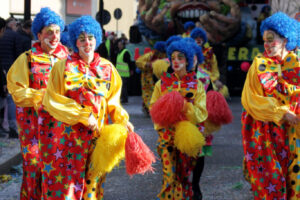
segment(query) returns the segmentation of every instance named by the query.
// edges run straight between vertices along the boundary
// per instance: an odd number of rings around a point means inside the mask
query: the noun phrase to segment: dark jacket
[[[22,53],[30,49],[31,49],[32,40],[31,35],[27,34],[26,32],[21,29],[18,30],[18,31],[21,41],[20,40],[21,44],[21,49]]]
[[[21,42],[22,40],[20,35],[16,32],[7,27],[5,32],[2,38],[0,38],[0,64],[4,71],[5,69],[6,73],[10,67],[16,59],[22,52],[22,46]]]

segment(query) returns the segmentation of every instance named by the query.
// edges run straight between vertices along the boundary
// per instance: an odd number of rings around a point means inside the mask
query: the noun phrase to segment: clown
[[[188,37],[190,37],[190,33],[195,27],[195,23],[191,21],[187,21],[189,22],[184,23],[184,31],[185,31],[182,35],[183,38]]]
[[[165,42],[159,41],[157,42],[156,42],[154,46],[154,50],[140,57],[136,60],[136,65],[141,71],[141,79],[142,91],[143,105],[143,109],[148,116],[149,113],[149,107],[150,101],[154,87],[155,82],[153,79],[153,72],[152,63],[159,59],[161,59],[165,57]]]
[[[214,91],[219,91],[225,98],[229,98],[228,88],[219,80],[220,76],[217,60],[212,48],[213,47],[204,47],[207,42],[207,38],[206,33],[203,29],[199,28],[196,28],[192,30],[191,34],[191,38],[195,39],[196,43],[203,49],[203,54],[205,58],[204,63],[200,65],[200,69],[201,67],[205,72],[209,74],[213,87]]]
[[[172,63],[170,69],[173,73],[164,73],[159,81],[155,85],[154,91],[150,103],[151,107],[150,111],[152,119],[155,123],[154,126],[159,135],[157,149],[158,153],[161,158],[163,166],[163,183],[161,191],[157,196],[160,200],[167,199],[191,199],[193,195],[191,184],[188,179],[189,176],[193,168],[192,162],[200,151],[200,146],[196,151],[194,156],[183,153],[183,150],[176,143],[176,139],[179,133],[176,132],[181,128],[177,125],[181,123],[163,125],[156,123],[154,118],[155,110],[160,99],[174,92],[180,92],[179,96],[184,99],[184,105],[182,109],[179,113],[170,113],[168,112],[171,117],[180,113],[184,115],[187,121],[194,125],[203,122],[207,117],[205,91],[201,82],[196,78],[196,74],[192,71],[194,62],[194,50],[192,46],[182,40],[171,43],[167,50],[167,54],[170,61]],[[184,129],[181,133],[182,137],[186,137],[188,133],[195,132]],[[200,132],[198,133],[195,139],[203,138],[202,145],[204,144],[204,138]],[[171,101],[166,104],[173,104],[177,103],[177,100],[168,99],[166,100]],[[157,111],[163,109],[167,109],[167,107],[158,107]]]
[[[91,177],[88,171],[88,158],[94,148],[94,142],[99,136],[104,125],[108,123],[108,116],[115,123],[119,124],[131,131],[134,129],[129,121],[129,117],[127,113],[120,105],[120,96],[122,81],[115,67],[108,61],[102,58],[94,51],[101,44],[102,34],[99,23],[90,16],[82,16],[69,25],[69,43],[73,49],[74,53],[65,60],[58,63],[53,68],[43,103],[44,109],[48,112],[42,111],[39,119],[45,124],[51,124],[51,126],[43,126],[40,142],[41,146],[43,167],[42,165],[44,184],[42,188],[43,192],[43,198],[49,200],[72,199],[76,200],[85,199],[103,199],[103,183],[105,180],[105,173],[100,177]],[[57,195],[49,195],[49,190],[51,193]]]
[[[299,75],[300,67],[296,54],[290,50],[295,49],[297,41],[297,33],[294,22],[286,14],[278,12],[264,20],[260,28],[263,38],[265,50],[263,54],[256,56],[248,72],[242,94],[242,104],[244,108],[242,115],[242,126],[243,144],[245,156],[244,161],[250,181],[255,200],[264,199],[272,199],[293,200],[299,199],[300,195],[298,188],[300,184],[299,175],[299,145],[297,145],[300,131],[299,127],[300,123],[299,112],[299,88],[300,79]]]
[[[41,187],[41,177],[40,154],[38,143],[39,136],[38,129],[38,123],[37,110],[41,104],[48,81],[50,72],[54,64],[58,61],[67,57],[68,51],[60,42],[60,33],[64,28],[64,23],[60,16],[48,8],[43,8],[36,16],[32,24],[32,31],[35,37],[39,41],[35,43],[31,49],[20,55],[11,67],[7,75],[7,84],[8,90],[12,96],[17,108],[16,116],[19,130],[19,135],[23,160],[23,177],[21,189],[21,199],[41,199],[40,189]]]

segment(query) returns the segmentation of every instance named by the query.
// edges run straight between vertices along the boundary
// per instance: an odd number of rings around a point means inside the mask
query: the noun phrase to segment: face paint
[[[198,46],[202,46],[204,41],[203,40],[201,37],[197,37],[196,39],[195,37],[195,40],[198,45]]]
[[[46,51],[50,49],[51,50],[55,49],[58,45],[60,40],[60,27],[57,25],[56,25],[53,24],[43,28],[39,34],[38,32],[38,38],[41,43],[41,47]]]
[[[186,67],[187,64],[185,55],[182,53],[178,51],[174,51],[171,56],[172,65],[172,69],[175,71],[179,71]]]
[[[264,45],[265,50],[268,56],[272,57],[275,56],[280,56],[282,51],[285,47],[285,42],[283,38],[282,38],[277,34],[273,31],[269,30],[266,30],[263,35]]]
[[[93,35],[84,33],[80,34],[76,42],[76,45],[79,51],[79,55],[81,55],[87,57],[93,57],[95,48],[96,46],[96,41]]]

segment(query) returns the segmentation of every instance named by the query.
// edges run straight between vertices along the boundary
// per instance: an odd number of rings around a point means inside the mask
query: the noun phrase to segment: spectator
[[[14,18],[10,18],[6,20],[6,29],[4,33],[2,38],[0,38],[0,65],[2,68],[5,74],[6,74],[10,67],[16,59],[22,52],[22,50],[20,40],[20,35],[16,32],[17,30],[17,20]],[[16,115],[15,117],[16,110],[15,105],[10,95],[6,92],[4,102],[4,119],[2,123],[2,127],[5,131],[9,132],[9,136],[13,138],[14,138],[18,137],[17,130],[16,119]]]
[[[123,85],[122,84],[121,101],[123,103],[127,103],[128,101],[128,85],[130,77],[134,72],[135,68],[135,63],[131,61],[131,56],[129,52],[126,48],[125,46],[126,44],[124,40],[120,38],[116,42],[118,50],[116,61],[116,68],[118,71],[122,79]]]
[[[26,20],[28,21],[23,22],[19,30],[18,31],[19,34],[21,38],[21,52],[24,52],[30,49],[31,49],[32,39],[31,27],[32,21],[30,20]]]
[[[1,117],[0,116],[1,123],[0,123],[1,125],[3,121],[4,113],[1,111],[4,111],[4,102],[6,95],[6,79],[5,74],[1,65],[0,66],[0,98],[0,111]],[[2,37],[5,31],[6,21],[4,19],[0,17],[0,38]],[[3,136],[5,136],[1,133],[0,132],[0,137]],[[2,128],[2,126],[0,126],[1,130]]]

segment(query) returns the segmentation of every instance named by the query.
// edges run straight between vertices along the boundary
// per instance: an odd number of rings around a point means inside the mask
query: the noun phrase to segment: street
[[[242,164],[243,155],[240,117],[242,108],[239,97],[233,97],[229,104],[234,116],[233,123],[222,127],[221,130],[214,135],[213,148],[213,157],[205,157],[205,166],[200,185],[203,195],[203,200],[249,200],[253,199],[250,189],[250,185],[243,179]],[[136,175],[130,178],[126,173],[124,163],[121,163],[119,167],[114,169],[108,176],[106,182],[104,191],[104,200],[155,200],[161,186],[162,174],[161,164],[158,159],[154,165],[155,173],[150,173],[143,175]],[[135,130],[143,139],[146,144],[154,151],[157,157],[156,146],[157,134],[150,119],[145,116],[141,109],[142,101],[141,97],[129,97],[129,103],[123,106],[129,112],[131,121],[135,125]],[[15,200],[19,198],[19,190],[21,182],[21,174],[13,177],[12,181],[0,184],[0,200]]]

